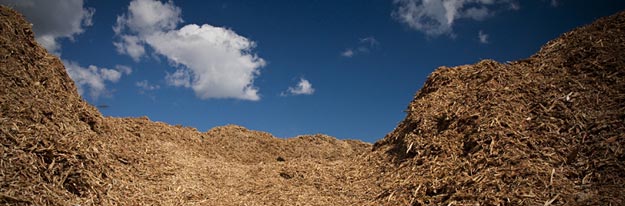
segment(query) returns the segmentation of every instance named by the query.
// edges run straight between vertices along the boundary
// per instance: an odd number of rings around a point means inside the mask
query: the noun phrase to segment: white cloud
[[[200,26],[192,24],[177,30],[150,36],[145,40],[157,52],[177,64],[181,64],[192,71],[191,86],[197,96],[202,99],[215,98],[235,98],[249,100],[259,100],[258,91],[253,85],[253,80],[259,73],[259,68],[265,65],[264,60],[249,52],[255,46],[254,42],[236,34],[230,30],[205,24]]]
[[[177,71],[172,74],[167,74],[165,78],[167,83],[168,84],[172,86],[183,87],[187,87],[187,88],[191,87],[191,75],[190,75],[188,70],[182,69],[178,69]]]
[[[480,21],[485,19],[485,18],[489,16],[490,13],[488,9],[484,7],[480,7],[482,8],[468,8],[465,12],[465,17],[468,18]]]
[[[128,75],[132,73],[132,68],[128,66],[124,65],[115,65],[115,69],[123,73],[124,74]]]
[[[119,37],[119,41],[112,42],[116,48],[118,53],[129,55],[133,60],[138,62],[145,53],[144,42],[146,36],[159,32],[175,29],[178,23],[182,23],[181,14],[181,9],[175,6],[171,0],[165,3],[152,0],[135,0],[130,2],[128,8],[128,12],[117,17],[116,23],[113,27],[114,32]]]
[[[150,84],[148,80],[144,80],[142,81],[136,82],[136,86],[140,88],[143,91],[151,91],[156,90],[161,88],[159,87],[161,86],[157,85]]]
[[[341,51],[341,56],[349,58],[362,53],[367,53],[372,49],[376,47],[380,44],[373,36],[368,36],[370,37],[361,38],[359,41],[358,45],[354,48],[346,48],[342,53]]]
[[[453,25],[456,20],[463,19],[482,20],[493,15],[496,10],[500,10],[511,9],[515,10],[519,8],[514,0],[425,0],[395,0],[394,3],[399,6],[392,14],[397,20],[408,25],[410,28],[424,32],[427,36],[437,36],[447,34],[453,37]]]
[[[115,70],[103,68],[99,68],[95,66],[91,65],[90,64],[89,69],[96,75],[98,75],[98,70],[101,77],[101,79],[106,80],[113,82],[117,82],[121,77],[121,72]]]
[[[215,98],[232,98],[255,101],[260,99],[257,88],[253,84],[254,80],[260,73],[259,69],[267,63],[252,52],[256,45],[253,41],[239,35],[230,29],[212,26],[207,24],[202,25],[190,24],[176,30],[178,23],[182,22],[180,16],[181,10],[170,1],[165,3],[151,0],[133,0],[128,8],[128,13],[118,16],[114,30],[121,40],[114,43],[121,54],[127,54],[137,61],[145,54],[144,46],[148,46],[153,49],[155,53],[165,57],[174,65],[178,67],[177,71],[165,77],[167,84],[179,87],[191,88],[198,98],[204,99]]]
[[[78,87],[78,91],[82,96],[88,89],[89,95],[93,98],[97,98],[102,95],[111,93],[106,89],[106,82],[110,82],[114,83],[119,81],[123,74],[127,74],[129,68],[123,67],[119,67],[123,70],[111,69],[103,68],[92,65],[85,68],[79,65],[78,63],[70,61],[63,61],[64,64],[69,75],[74,81]]]
[[[137,33],[142,36],[148,35],[153,32],[157,32],[167,30],[171,30],[176,28],[177,24],[182,22],[181,16],[181,9],[175,6],[171,0],[165,3],[153,0],[134,0],[130,2],[127,13],[117,17],[117,21],[114,30],[116,34],[121,34],[125,29],[129,29],[130,32]]]
[[[362,44],[368,45],[366,46],[370,47],[374,47],[379,45],[380,44],[373,36],[369,36],[370,37],[361,38],[360,41]]]
[[[73,40],[74,36],[84,32],[84,27],[92,25],[92,17],[95,11],[93,8],[85,8],[83,0],[62,0],[58,1],[46,0],[0,0],[1,4],[10,6],[19,11],[25,16],[27,20],[33,24],[33,29],[35,33],[37,42],[46,48],[50,52],[59,54],[61,47],[58,41],[62,38],[66,38]]]
[[[144,46],[146,36],[165,31],[175,29],[178,23],[182,23],[181,14],[181,9],[175,6],[171,0],[165,3],[153,0],[135,0],[130,2],[128,8],[128,12],[117,17],[116,23],[113,27],[114,32],[118,36],[118,40],[113,42],[116,48],[118,53],[129,55],[133,60],[138,62],[146,53]]]
[[[312,95],[315,91],[315,90],[312,86],[312,85],[308,80],[301,78],[297,85],[296,85],[293,87],[289,87],[286,92],[287,93],[284,92],[280,95],[282,96],[286,96],[290,94],[293,95]]]
[[[346,49],[343,53],[342,51],[341,56],[348,57],[352,57],[354,55],[354,51],[353,50],[348,48],[349,49]]]
[[[486,44],[489,43],[489,39],[488,41],[489,35],[485,33],[481,30],[478,32],[478,36],[480,43]]]
[[[140,59],[145,53],[145,49],[140,39],[136,36],[125,35],[121,35],[119,36],[120,40],[119,42],[113,42],[113,43],[116,48],[118,53],[122,54],[126,54],[130,56],[134,61],[138,62]]]

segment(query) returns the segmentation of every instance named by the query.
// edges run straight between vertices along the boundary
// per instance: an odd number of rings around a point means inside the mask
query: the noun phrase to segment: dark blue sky
[[[113,31],[118,17],[123,14],[129,15],[129,1],[101,1],[89,0],[81,7],[94,9],[91,26],[83,25],[83,32],[72,34],[73,39],[60,37],[56,40],[61,47],[57,50],[64,61],[73,63],[83,69],[89,66],[112,69],[121,64],[131,68],[133,73],[124,73],[114,81],[104,81],[105,89],[99,96],[90,95],[89,84],[80,84],[84,89],[83,96],[93,105],[109,105],[100,111],[107,116],[126,117],[147,116],[152,120],[195,127],[202,131],[221,125],[234,124],[269,132],[279,137],[290,137],[302,134],[323,133],[343,139],[348,138],[374,142],[392,130],[404,117],[404,109],[430,73],[439,66],[451,66],[474,63],[482,59],[493,59],[501,62],[525,58],[536,52],[541,45],[565,32],[599,18],[625,9],[625,1],[564,1],[554,2],[545,0],[525,1],[499,1],[475,0],[457,7],[453,22],[437,34],[429,34],[426,30],[399,18],[400,8],[412,4],[429,14],[412,21],[438,26],[435,17],[445,17],[444,13],[427,10],[435,7],[421,6],[424,2],[416,0],[391,1],[387,0],[356,1],[352,0],[322,0],[301,1],[283,0],[261,1],[186,1],[160,2],[179,8],[181,22],[165,31],[176,30],[188,24],[209,25],[228,29],[256,43],[256,47],[247,52],[256,55],[266,61],[264,66],[256,68],[258,72],[252,82],[260,100],[254,101],[237,98],[199,98],[194,87],[175,86],[165,77],[189,66],[174,59],[144,42],[145,53],[138,61],[118,51],[112,42],[119,41],[121,34]],[[308,80],[315,92],[298,95],[287,90],[293,88],[303,79]],[[486,11],[484,15],[469,13],[472,7]],[[488,36],[483,43],[478,36],[480,32]],[[145,80],[151,88],[137,86]],[[132,31],[132,23],[127,23],[125,28]]]

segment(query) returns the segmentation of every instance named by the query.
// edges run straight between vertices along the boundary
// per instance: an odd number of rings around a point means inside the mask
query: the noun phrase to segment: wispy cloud
[[[551,6],[554,7],[558,7],[559,5],[559,1],[557,0],[551,0],[550,3]]]
[[[486,44],[489,43],[489,39],[488,41],[489,35],[485,33],[481,30],[478,32],[478,36],[480,43]]]
[[[115,69],[118,71],[119,71],[124,74],[129,75],[132,73],[132,68],[130,66],[122,65],[115,65]]]
[[[370,37],[366,37],[359,39],[358,45],[355,47],[346,48],[342,53],[341,51],[341,56],[349,58],[359,54],[366,53],[370,52],[373,48],[375,48],[380,45],[380,42],[372,36],[368,36]]]
[[[110,95],[111,93],[106,87],[106,83],[109,82],[114,83],[119,81],[123,74],[130,74],[132,70],[131,71],[130,67],[118,65],[115,69],[110,69],[99,67],[92,65],[87,66],[89,67],[81,67],[78,63],[64,60],[63,62],[69,75],[74,81],[78,87],[78,91],[82,96],[87,91],[91,98],[96,99],[103,95]]]
[[[373,36],[369,36],[369,37],[362,38],[360,39],[360,43],[364,44],[369,47],[371,48],[372,47],[378,46],[380,44]]]
[[[399,21],[406,24],[411,28],[422,32],[429,36],[449,35],[454,37],[453,30],[453,25],[457,19],[469,19],[479,21],[494,15],[498,10],[516,10],[520,8],[514,0],[424,0],[396,0],[393,2],[397,5],[397,9],[392,12],[392,16]]]
[[[143,41],[136,36],[128,35],[120,35],[119,37],[119,41],[113,43],[118,53],[128,55],[136,62],[140,61],[140,59],[145,53],[145,49],[142,43],[140,42]]]
[[[354,51],[350,48],[347,49],[341,53],[341,56],[348,57],[352,57],[354,55]]]
[[[178,24],[184,22],[181,18],[181,9],[174,5],[172,1],[164,2],[149,0],[133,0],[128,7],[127,13],[118,16],[116,24],[113,28],[118,38],[114,43],[119,53],[129,55],[134,61],[140,61],[146,52],[145,47],[150,46],[156,54],[166,57],[178,69],[165,77],[169,85],[188,88],[192,89],[198,98],[202,99],[219,98],[231,98],[256,101],[260,99],[259,90],[254,85],[254,80],[260,73],[259,68],[265,66],[266,62],[251,51],[256,47],[256,43],[240,35],[229,29],[205,24],[201,25],[189,24],[177,29]]]
[[[172,86],[181,87],[191,88],[191,76],[189,73],[190,71],[186,69],[179,69],[172,73],[168,73],[165,77],[166,83]]]
[[[315,89],[313,88],[311,83],[307,80],[303,78],[300,78],[300,80],[295,86],[291,87],[288,88],[286,92],[282,92],[281,95],[282,96],[297,95],[312,95],[315,91]]]
[[[142,90],[139,91],[143,92],[148,91],[152,91],[160,89],[160,86],[158,85],[150,84],[148,80],[144,80],[140,81],[135,83],[137,84],[134,84]]]
[[[142,80],[144,81],[139,81],[135,83],[135,86],[139,87],[139,93],[141,94],[145,94],[148,92],[157,90],[161,88],[162,87],[157,84],[152,84],[147,80]],[[152,98],[154,98],[153,95]]]

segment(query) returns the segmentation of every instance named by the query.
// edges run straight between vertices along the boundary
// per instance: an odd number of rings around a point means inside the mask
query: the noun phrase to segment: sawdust
[[[473,65],[440,68],[433,72],[408,107],[406,119],[393,131],[374,145],[354,140],[340,140],[324,135],[309,135],[286,139],[275,138],[270,134],[232,125],[214,128],[204,133],[195,129],[151,121],[147,118],[105,118],[92,106],[82,100],[59,59],[49,54],[35,42],[31,26],[15,11],[2,6],[0,14],[0,204],[9,205],[477,205],[625,205],[625,135],[625,59],[625,13],[620,13],[567,33],[548,43],[535,55],[527,59],[506,64],[486,60]]]

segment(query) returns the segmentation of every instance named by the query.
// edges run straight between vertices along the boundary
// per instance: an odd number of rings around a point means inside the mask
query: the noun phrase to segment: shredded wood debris
[[[473,65],[439,68],[433,72],[408,107],[406,117],[395,130],[374,145],[380,169],[387,170],[382,179],[383,192],[378,195],[373,205],[605,205],[625,205],[625,84],[625,11],[566,33],[549,42],[536,54],[527,59],[503,64],[488,59]]]
[[[625,205],[625,11],[567,33],[549,42],[536,54],[527,59],[503,64],[488,59],[473,65],[439,68],[433,72],[408,107],[406,118],[390,133],[374,145],[354,140],[340,140],[324,135],[307,135],[286,139],[275,138],[270,134],[232,125],[217,127],[203,133],[191,128],[151,121],[147,118],[121,118],[103,117],[98,110],[83,100],[59,59],[37,44],[30,24],[17,12],[2,6],[0,12],[0,203],[4,205],[465,205]]]

